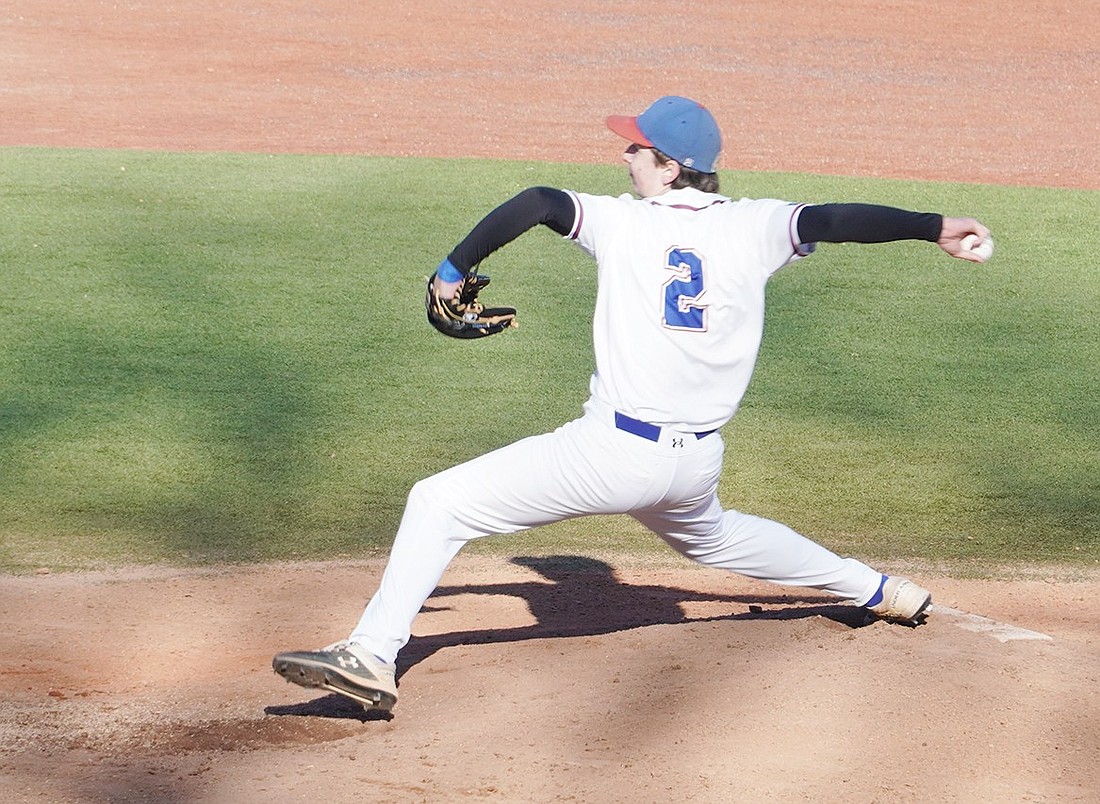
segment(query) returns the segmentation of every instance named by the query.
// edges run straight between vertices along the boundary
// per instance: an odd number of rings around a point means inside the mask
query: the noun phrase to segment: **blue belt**
[[[638,420],[616,411],[615,416],[615,426],[619,429],[654,442],[659,442],[662,427]],[[715,430],[693,433],[698,440],[717,431]]]

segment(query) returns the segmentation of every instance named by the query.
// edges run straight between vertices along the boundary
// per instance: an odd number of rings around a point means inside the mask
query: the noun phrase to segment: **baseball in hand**
[[[983,263],[989,260],[992,255],[994,248],[993,240],[989,235],[983,239],[974,233],[963,237],[960,243],[963,250],[969,251],[980,257]]]

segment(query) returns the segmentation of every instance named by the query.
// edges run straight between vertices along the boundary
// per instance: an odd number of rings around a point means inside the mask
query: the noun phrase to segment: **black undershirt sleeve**
[[[468,273],[490,254],[540,223],[563,236],[569,234],[574,225],[576,214],[574,203],[571,197],[563,191],[546,187],[532,187],[522,192],[499,206],[482,219],[448,256],[451,263],[462,272]]]
[[[932,242],[938,241],[942,228],[943,219],[941,214],[912,212],[891,207],[856,203],[809,205],[800,211],[797,224],[800,243],[834,242],[879,243],[910,239],[924,240]]]

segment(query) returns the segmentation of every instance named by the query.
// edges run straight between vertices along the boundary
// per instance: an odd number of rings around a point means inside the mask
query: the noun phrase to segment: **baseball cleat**
[[[888,577],[883,586],[883,598],[881,602],[867,609],[879,618],[892,622],[910,626],[916,626],[924,622],[927,616],[927,611],[932,601],[930,592],[909,580],[901,577]]]
[[[391,710],[397,701],[397,694],[394,665],[385,663],[357,644],[343,641],[315,651],[287,652],[277,654],[272,661],[273,670],[289,682],[308,688],[322,688],[355,700],[369,709]]]

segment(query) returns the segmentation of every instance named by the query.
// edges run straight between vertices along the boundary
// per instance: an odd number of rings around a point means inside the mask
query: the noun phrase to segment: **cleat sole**
[[[295,661],[281,660],[277,658],[273,663],[273,670],[288,682],[304,687],[324,689],[354,700],[369,710],[374,709],[388,712],[396,705],[396,698],[387,692],[369,689],[350,683],[341,676],[324,667],[317,667]]]

